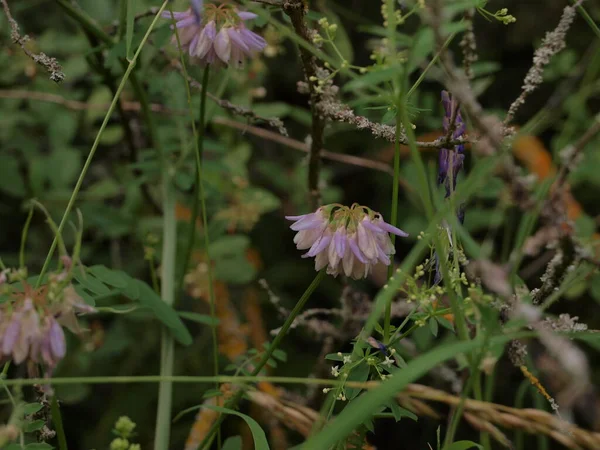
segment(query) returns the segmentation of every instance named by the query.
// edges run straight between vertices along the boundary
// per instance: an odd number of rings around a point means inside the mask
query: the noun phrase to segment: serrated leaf
[[[186,346],[192,344],[192,337],[180,318],[178,314],[171,306],[166,304],[161,298],[151,287],[141,280],[135,280],[140,294],[139,300],[140,304],[149,307],[154,313],[157,319],[163,323],[170,331],[174,338],[182,344]]]

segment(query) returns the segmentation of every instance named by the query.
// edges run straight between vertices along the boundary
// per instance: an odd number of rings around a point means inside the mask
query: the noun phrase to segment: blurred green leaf
[[[135,280],[140,294],[139,300],[140,304],[149,307],[154,313],[155,317],[165,325],[170,331],[175,339],[185,346],[192,344],[192,337],[175,310],[171,306],[166,304],[154,290],[143,281]]]

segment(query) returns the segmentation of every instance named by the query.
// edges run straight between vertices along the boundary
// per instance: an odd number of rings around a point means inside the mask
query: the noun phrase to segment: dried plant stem
[[[107,110],[110,104],[88,103],[75,100],[71,100],[55,94],[43,92],[16,90],[0,90],[0,98],[23,99],[54,103],[75,111],[90,110]],[[311,152],[306,143],[291,138],[272,131],[224,117],[215,117],[212,123],[240,130],[253,135],[282,145],[292,149],[306,153]],[[329,160],[364,168],[380,171],[393,176],[393,169],[389,164],[361,157],[323,150],[322,157]],[[172,109],[160,104],[150,104],[150,111],[161,114],[172,115],[189,115],[188,111],[181,109]],[[141,110],[140,102],[122,101],[123,110],[137,112]],[[403,189],[412,189],[402,179],[398,182],[403,185]]]
[[[566,46],[565,37],[576,15],[576,7],[581,5],[581,0],[579,0],[572,6],[566,6],[557,27],[553,31],[546,34],[539,48],[534,52],[533,63],[524,80],[521,93],[517,99],[512,103],[504,120],[505,127],[510,124],[519,108],[524,104],[528,95],[535,90],[543,81],[543,72],[553,56],[560,52]]]
[[[317,73],[318,69],[316,59],[314,55],[304,47],[299,47],[300,54],[305,75],[309,87],[310,97],[310,105],[312,118],[310,152],[308,168],[308,181],[309,201],[310,209],[315,210],[320,203],[321,199],[319,184],[319,178],[321,163],[321,153],[323,149],[324,137],[324,131],[326,123],[325,119],[321,114],[318,106],[322,98],[317,82]],[[311,42],[308,28],[305,19],[306,10],[303,0],[286,0],[283,4],[283,10],[290,18],[294,29],[298,37],[309,43]]]
[[[11,38],[15,44],[18,44],[26,55],[36,63],[45,68],[50,75],[51,80],[58,83],[62,81],[65,77],[61,66],[56,58],[50,57],[43,53],[36,54],[27,49],[26,44],[29,39],[27,35],[21,35],[18,23],[15,20],[12,15],[8,5],[7,0],[0,0],[11,29]]]

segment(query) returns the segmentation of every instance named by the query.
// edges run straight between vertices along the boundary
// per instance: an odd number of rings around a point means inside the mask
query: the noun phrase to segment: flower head
[[[170,11],[163,12],[163,17],[169,19],[173,18],[179,31],[179,37],[182,48],[205,64],[242,66],[246,58],[252,56],[265,48],[266,42],[263,38],[246,27],[244,21],[256,18],[256,14],[248,12],[241,12],[233,5],[224,3],[217,6],[211,3],[205,4],[200,0],[192,0],[190,8],[184,12],[174,12],[172,17]],[[177,45],[177,40],[174,35],[173,42]]]
[[[18,283],[3,285],[3,294],[7,296],[8,300],[0,304],[0,360],[12,359],[17,365],[27,361],[43,365],[50,374],[58,363],[66,354],[66,343],[63,325],[75,332],[81,332],[75,313],[94,312],[94,308],[84,303],[71,284],[69,272],[66,268],[63,272],[50,274],[48,283],[38,288],[34,288],[22,280]]]
[[[464,144],[459,144],[450,149],[441,148],[440,152],[438,180],[438,184],[445,184],[447,198],[451,192],[456,186],[456,182],[458,173],[462,167],[464,159]],[[464,136],[466,128],[456,101],[450,97],[447,91],[442,91],[442,101],[445,112],[443,123],[444,130],[446,135],[452,130],[452,134],[451,139],[457,139]]]
[[[321,207],[316,212],[298,216],[289,216],[285,218],[295,222],[289,227],[297,233],[293,240],[299,250],[308,250],[302,257],[315,257],[315,269],[318,271],[326,267],[327,273],[336,276],[341,273],[353,278],[358,279],[366,277],[374,265],[382,263],[388,266],[391,262],[390,257],[395,251],[388,233],[403,237],[409,235],[403,231],[385,222],[379,214],[365,207],[356,204],[350,207],[335,204]]]

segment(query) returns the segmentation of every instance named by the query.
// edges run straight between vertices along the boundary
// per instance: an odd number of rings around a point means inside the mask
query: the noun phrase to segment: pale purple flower
[[[450,149],[440,148],[438,180],[438,184],[444,184],[446,189],[446,197],[449,197],[452,190],[456,189],[456,182],[458,174],[463,165],[464,157],[464,144],[460,144]],[[449,95],[447,91],[442,91],[442,101],[445,113],[443,121],[443,127],[446,134],[450,133],[450,127],[453,126],[452,139],[457,139],[464,136],[466,128],[456,101]],[[451,123],[453,116],[455,117],[454,124]]]
[[[258,16],[254,13],[238,11],[235,6],[223,3],[218,6],[211,3],[204,5],[202,1],[197,0],[192,2],[192,7],[184,12],[173,13],[179,35],[182,48],[192,56],[199,59],[202,63],[216,65],[232,65],[237,68],[243,65],[247,57],[251,57],[265,48],[266,42],[262,37],[246,28],[244,21],[253,19]],[[170,12],[163,12],[163,18],[172,19]],[[177,43],[175,35],[172,42]]]
[[[76,314],[82,313],[95,312],[95,309],[84,303],[70,283],[65,286],[61,283],[68,278],[69,272],[51,273],[48,284],[36,290],[25,283],[25,289],[19,288],[10,291],[9,295],[11,299],[0,304],[0,360],[12,360],[17,365],[25,362],[43,365],[46,369],[46,375],[51,374],[55,367],[66,356],[66,344],[63,325],[76,333],[82,332],[77,321]],[[65,268],[70,267],[65,263]]]
[[[354,205],[350,208],[339,205],[330,205],[319,208],[316,212],[298,216],[286,216],[287,219],[295,222],[289,227],[297,233],[293,240],[299,250],[308,250],[302,257],[315,257],[315,269],[319,271],[326,268],[327,273],[336,276],[341,273],[355,279],[365,278],[370,272],[373,266],[379,263],[386,265],[392,264],[390,257],[395,251],[388,233],[404,237],[408,234],[384,221],[380,214],[358,205]]]

